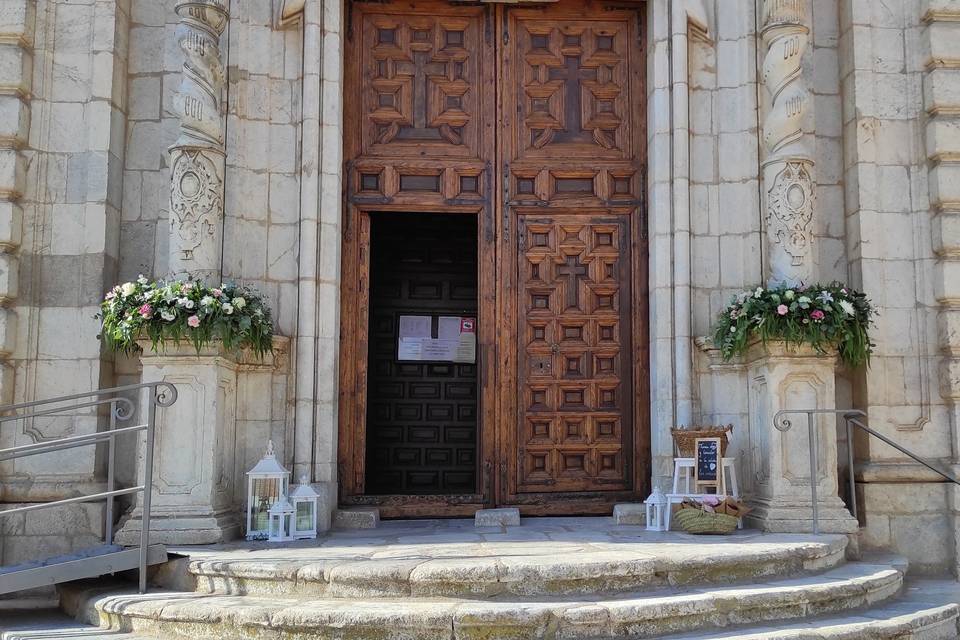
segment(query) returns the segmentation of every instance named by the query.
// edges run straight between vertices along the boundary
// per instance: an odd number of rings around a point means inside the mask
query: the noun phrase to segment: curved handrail
[[[813,522],[813,534],[819,534],[817,488],[817,431],[814,424],[814,416],[829,414],[843,417],[846,429],[849,476],[850,503],[849,508],[853,517],[859,521],[855,484],[852,427],[855,427],[877,438],[950,482],[960,485],[960,480],[938,468],[930,462],[868,426],[857,418],[866,418],[867,414],[863,410],[849,409],[789,409],[779,411],[774,415],[773,424],[778,431],[787,432],[793,427],[792,421],[786,416],[802,414],[807,415],[808,437],[810,452],[810,469]]]

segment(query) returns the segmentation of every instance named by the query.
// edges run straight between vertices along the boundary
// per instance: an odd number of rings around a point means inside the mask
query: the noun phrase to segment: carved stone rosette
[[[814,163],[804,141],[804,126],[809,116],[811,98],[802,73],[802,60],[809,44],[810,30],[808,23],[807,0],[764,0],[762,37],[766,49],[762,69],[762,78],[769,97],[769,106],[763,125],[763,139],[766,156],[763,166],[765,216],[767,228],[769,264],[769,281],[771,285],[785,283],[793,286],[814,280],[813,247],[813,221],[815,190]]]
[[[223,226],[225,154],[222,97],[225,84],[225,65],[220,46],[220,38],[228,24],[229,14],[224,0],[180,0],[175,7],[180,20],[176,32],[176,39],[184,55],[180,87],[174,99],[174,105],[180,119],[180,135],[170,150],[171,178],[169,272],[176,276],[190,275],[201,280],[220,280],[222,259],[221,244]]]

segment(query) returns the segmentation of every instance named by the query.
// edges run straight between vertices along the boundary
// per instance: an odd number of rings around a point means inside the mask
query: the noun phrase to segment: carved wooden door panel
[[[646,401],[642,396],[646,342],[646,246],[642,196],[645,137],[643,111],[644,99],[640,7],[603,2],[564,0],[537,8],[505,9],[502,22],[508,44],[502,49],[502,121],[504,128],[504,188],[502,249],[509,262],[503,265],[514,286],[504,310],[517,347],[504,359],[503,378],[515,391],[507,396],[502,450],[505,462],[504,502],[522,505],[528,513],[582,513],[607,511],[613,501],[631,497],[645,489],[647,438],[635,436],[647,426]]]
[[[344,103],[345,210],[343,226],[341,303],[338,468],[342,504],[379,506],[384,517],[468,515],[495,502],[492,470],[495,459],[493,429],[496,419],[496,324],[496,213],[493,198],[496,107],[496,59],[493,32],[494,8],[475,4],[464,6],[442,0],[348,1],[346,20]],[[460,365],[457,379],[477,378],[470,390],[479,397],[457,399],[457,420],[447,420],[435,410],[431,419],[417,420],[411,403],[376,403],[375,385],[383,385],[385,370],[372,370],[368,353],[376,357],[377,341],[387,341],[386,351],[395,354],[396,328],[378,327],[375,319],[393,311],[370,290],[372,265],[390,257],[370,255],[379,245],[370,239],[370,217],[393,218],[396,225],[405,225],[420,212],[473,217],[477,270],[478,364],[468,375]],[[459,382],[454,387],[440,366],[420,367],[394,363],[389,378],[412,373],[423,374],[417,388],[432,393],[442,385],[445,395],[466,393]],[[386,447],[384,435],[406,418],[401,444],[440,433],[451,436],[434,447]],[[394,462],[382,469],[386,474],[423,465],[423,473],[411,472],[403,482],[392,483],[375,475],[385,454]],[[431,243],[429,232],[419,237],[424,249]],[[447,481],[435,482],[436,474],[445,474]],[[423,402],[423,415],[430,411]]]
[[[629,226],[625,217],[573,214],[542,217],[532,214],[519,218],[520,270],[517,305],[521,315],[519,342],[520,429],[517,441],[518,491],[570,492],[628,489],[632,415],[631,406],[630,249]]]

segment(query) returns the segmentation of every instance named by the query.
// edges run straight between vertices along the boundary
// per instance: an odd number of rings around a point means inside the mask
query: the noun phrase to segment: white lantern
[[[317,537],[317,512],[319,495],[308,482],[308,477],[302,476],[299,485],[290,493],[290,501],[295,512],[292,533],[293,539],[312,539]]]
[[[646,529],[649,531],[666,531],[666,520],[667,498],[657,486],[645,502],[646,508]]]
[[[283,496],[272,505],[268,513],[268,541],[273,542],[288,542],[294,540],[292,533],[293,529],[294,514],[294,510],[285,496]]]
[[[263,540],[269,537],[269,511],[274,503],[282,498],[285,500],[288,493],[290,473],[277,461],[274,451],[273,441],[269,441],[265,456],[248,473],[247,521],[246,534],[246,540]]]

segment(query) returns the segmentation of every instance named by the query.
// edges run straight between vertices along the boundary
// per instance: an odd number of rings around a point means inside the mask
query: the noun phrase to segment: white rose
[[[241,297],[234,297],[233,304],[238,310],[242,310],[245,306],[246,302],[245,298]]]
[[[213,304],[214,300],[215,299],[211,296],[204,296],[201,300],[201,305],[205,306],[209,306]]]
[[[135,284],[131,282],[126,282],[121,287],[121,292],[123,297],[127,297],[131,295],[135,292],[136,288]]]
[[[231,315],[234,311],[234,306],[231,304],[227,303],[222,305],[222,308],[223,312],[227,315]]]

